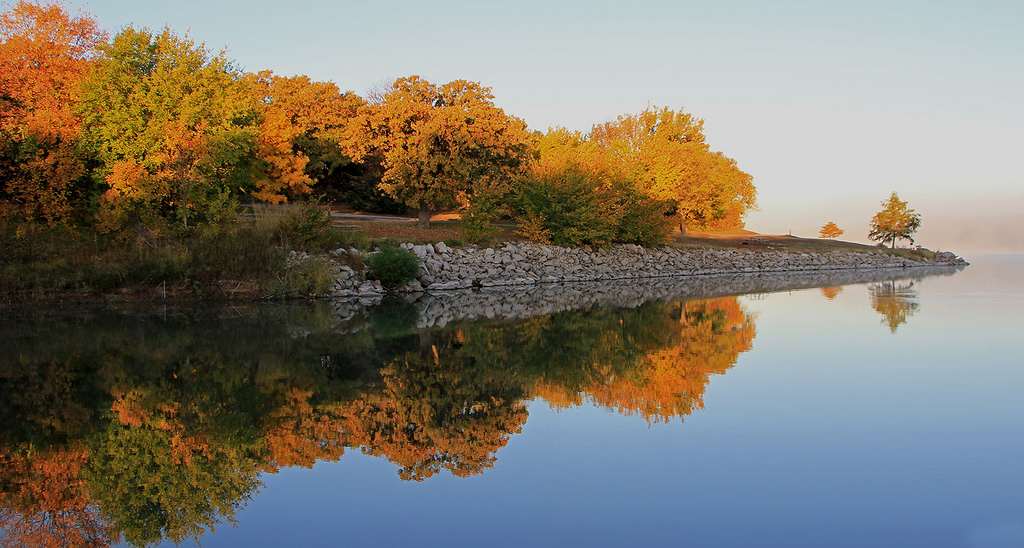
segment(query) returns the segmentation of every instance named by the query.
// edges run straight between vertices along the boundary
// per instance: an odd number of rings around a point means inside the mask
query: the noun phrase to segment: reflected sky
[[[179,322],[170,330],[127,329],[116,320],[106,343],[48,335],[82,361],[98,348],[114,358],[101,369],[107,394],[78,394],[70,399],[98,406],[88,426],[66,427],[81,410],[69,405],[60,417],[5,403],[5,419],[33,418],[33,427],[4,429],[6,448],[56,446],[79,437],[96,453],[97,439],[125,441],[125,432],[174,430],[178,417],[184,429],[250,452],[261,484],[233,512],[237,525],[222,524],[200,538],[204,546],[266,545],[611,546],[656,544],[708,546],[1020,546],[1024,541],[1024,432],[1023,373],[1015,347],[1024,262],[1015,257],[990,257],[955,275],[861,283],[829,291],[815,287],[745,296],[659,300],[629,309],[600,307],[514,320],[456,320],[425,335],[398,308],[379,319],[346,319],[346,351],[317,329],[338,330],[328,315],[311,320],[308,314],[265,317],[235,330],[259,342],[228,360],[231,337],[218,338],[225,375],[196,375],[192,385],[145,372],[187,354],[196,365],[212,350]],[[3,332],[21,351],[4,353],[4,394],[11,395],[14,367],[51,367],[60,351],[43,352],[20,330]],[[288,417],[338,419],[349,437],[344,451],[335,451],[314,422],[293,432],[315,432],[305,438],[280,436],[267,447],[268,432]],[[270,367],[248,399],[240,364],[272,365],[281,355],[314,368]],[[131,367],[133,351],[108,352],[111,344],[142,339],[158,351]],[[130,402],[126,389],[148,386],[177,389],[170,398]],[[878,307],[879,298],[918,305],[892,329],[891,306]],[[425,457],[441,466],[419,479],[402,472]],[[423,437],[389,437],[387,425],[418,424]],[[367,422],[368,408],[402,417]],[[1,486],[9,502],[15,482],[9,468]],[[209,483],[222,493],[246,486],[218,480]],[[485,465],[465,473],[449,456]],[[256,430],[229,415],[242,408]],[[203,390],[194,383],[234,378]],[[63,377],[43,375],[44,385],[57,386]],[[255,430],[262,441],[238,441]],[[189,404],[206,412],[188,419]],[[283,321],[290,336],[274,335]]]

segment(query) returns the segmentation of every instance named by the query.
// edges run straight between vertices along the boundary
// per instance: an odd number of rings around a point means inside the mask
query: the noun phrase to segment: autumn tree
[[[6,201],[29,220],[39,219],[52,223],[70,220],[75,204],[88,201],[87,165],[77,145],[82,123],[72,110],[79,96],[79,88],[95,57],[97,45],[106,39],[91,17],[70,15],[58,5],[21,0],[0,14],[0,180],[0,202]]]
[[[239,84],[241,76],[223,54],[211,54],[204,46],[165,30],[159,33],[127,27],[102,49],[103,54],[90,78],[86,81],[80,108],[90,144],[102,165],[101,174],[107,187],[101,204],[104,224],[116,227],[133,218],[144,222],[163,217],[186,229],[198,223],[217,223],[233,211],[236,193],[250,191],[252,182],[258,179],[259,124],[257,107]]]
[[[265,71],[245,76],[245,82],[255,97],[260,119],[257,141],[257,153],[261,163],[256,175],[254,198],[277,204],[297,195],[308,194],[319,180],[328,177],[333,170],[348,165],[351,161],[344,153],[342,146],[348,126],[365,101],[352,93],[342,93],[334,82],[315,82],[306,76],[284,77]]]
[[[702,121],[688,113],[662,108],[651,108],[634,115],[623,115],[614,121],[594,126],[590,137],[600,148],[607,159],[605,170],[617,174],[625,174],[643,191],[657,199],[670,200],[676,204],[675,212],[681,233],[688,226],[707,228],[738,228],[742,226],[742,215],[755,204],[756,193],[751,176],[741,170],[733,159],[710,149],[705,140]]]
[[[507,114],[495,105],[490,88],[466,80],[457,80],[438,86],[417,76],[396,79],[379,102],[366,106],[349,141],[352,154],[358,160],[374,154],[382,159],[383,171],[380,187],[393,198],[419,210],[419,224],[427,226],[432,212],[457,205],[457,201],[488,185],[500,184],[519,171],[528,157],[530,139],[524,122]]]
[[[897,239],[904,239],[912,243],[914,242],[913,234],[919,229],[921,222],[921,216],[914,210],[909,207],[907,202],[900,199],[896,192],[892,192],[888,200],[882,202],[883,209],[876,213],[872,219],[869,236],[873,240],[883,243],[889,242],[894,250]]]
[[[833,239],[839,237],[845,232],[837,226],[832,220],[823,225],[819,232],[820,237],[826,239]]]
[[[755,205],[756,193],[751,176],[740,169],[734,160],[711,149],[705,140],[702,121],[688,113],[662,108],[653,108],[634,114],[620,116],[614,121],[595,125],[588,136],[561,128],[553,128],[537,139],[537,160],[530,165],[535,176],[548,177],[559,172],[574,171],[586,173],[595,188],[605,187],[617,181],[628,181],[648,197],[668,202],[681,232],[688,226],[715,229],[740,228],[744,213]]]

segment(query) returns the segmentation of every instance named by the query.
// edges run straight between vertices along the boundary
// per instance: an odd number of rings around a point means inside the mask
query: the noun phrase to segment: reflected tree
[[[883,316],[882,323],[888,326],[892,333],[896,333],[899,326],[906,323],[909,317],[916,313],[919,307],[917,300],[917,293],[914,280],[901,282],[889,281],[873,284],[868,287],[872,308]]]
[[[832,301],[841,293],[843,288],[840,286],[833,286],[831,287],[824,287],[820,288],[821,293],[827,300]]]

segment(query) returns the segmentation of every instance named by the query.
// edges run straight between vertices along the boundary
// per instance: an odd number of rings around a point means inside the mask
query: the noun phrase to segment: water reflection
[[[0,519],[9,539],[28,544],[101,544],[122,538],[136,544],[196,537],[219,522],[229,520],[259,486],[259,473],[341,459],[345,450],[356,449],[391,460],[404,480],[423,480],[445,470],[461,477],[480,473],[494,464],[498,450],[526,424],[528,399],[541,398],[559,408],[588,401],[652,421],[682,418],[700,406],[710,375],[725,372],[751,344],[755,334],[753,321],[734,297],[682,302],[651,302],[632,309],[599,308],[543,315],[520,321],[457,322],[443,328],[415,329],[415,307],[401,304],[378,310],[340,332],[322,307],[310,308],[307,318],[295,311],[230,320],[177,317],[157,322],[120,317],[93,317],[88,323],[63,327],[46,339],[19,337],[17,355],[4,358],[0,377],[3,510]]]
[[[633,284],[604,291],[569,287],[546,288],[547,293],[440,294],[414,303],[397,302],[370,309],[342,304],[235,308],[206,313],[172,313],[162,316],[95,312],[86,317],[29,319],[1,330],[0,377],[0,519],[4,543],[31,545],[100,545],[123,540],[135,544],[194,539],[231,518],[259,490],[261,474],[343,458],[348,449],[388,459],[402,479],[422,481],[445,471],[457,476],[478,475],[493,466],[501,450],[528,419],[527,400],[538,399],[557,409],[590,403],[653,422],[682,419],[700,407],[712,375],[726,373],[755,340],[755,321],[736,297],[680,298],[703,289],[692,282]],[[883,282],[870,287],[878,311],[904,310],[911,285]],[[715,281],[715,287],[750,286],[750,278]],[[777,278],[763,277],[761,287],[784,286]],[[815,283],[795,276],[790,283]],[[846,273],[845,280],[867,275]]]
[[[822,287],[820,290],[822,294],[826,299],[830,301],[835,300],[842,290],[842,286],[830,286],[828,287]]]
[[[872,284],[868,287],[872,308],[883,316],[882,323],[888,326],[891,332],[895,334],[899,326],[906,323],[910,316],[916,313],[919,307],[917,300],[916,280],[908,280],[900,281],[890,280]]]

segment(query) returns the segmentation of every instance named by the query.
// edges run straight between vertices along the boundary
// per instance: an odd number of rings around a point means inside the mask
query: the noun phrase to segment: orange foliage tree
[[[58,5],[49,5],[21,0],[0,15],[0,177],[3,181],[0,191],[0,198],[29,219],[40,219],[52,223],[71,220],[76,203],[88,202],[85,160],[77,147],[81,124],[73,109],[79,97],[79,89],[105,36],[91,17],[70,15]]]
[[[845,232],[837,226],[833,221],[829,221],[820,229],[819,234],[821,238],[829,239],[833,239],[839,237]]]
[[[354,94],[341,92],[336,84],[329,82],[316,82],[305,76],[283,77],[265,71],[246,76],[247,84],[252,87],[260,110],[260,122],[257,147],[262,166],[255,183],[254,198],[273,203],[285,202],[289,196],[308,194],[316,182],[309,172],[311,156],[343,155],[342,145],[350,122],[365,102]]]
[[[491,89],[473,81],[457,80],[438,86],[417,76],[398,78],[379,101],[365,107],[350,136],[349,149],[355,158],[378,155],[385,169],[379,186],[393,198],[419,210],[420,224],[428,226],[431,212],[457,205],[459,200],[488,185],[500,184],[519,171],[530,153],[530,139],[524,122],[507,114],[494,104]]]

